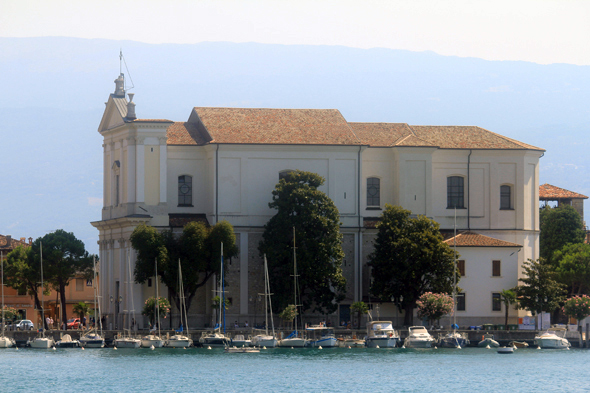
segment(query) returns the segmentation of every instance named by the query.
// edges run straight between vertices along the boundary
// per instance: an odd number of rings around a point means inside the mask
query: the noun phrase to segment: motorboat
[[[64,334],[61,338],[60,340],[55,343],[55,346],[59,348],[75,348],[80,347],[80,341],[78,340],[72,339],[72,337],[68,334]]]
[[[435,341],[435,339],[428,333],[427,329],[423,326],[413,326],[409,328],[409,332],[407,336],[404,341],[404,347],[409,348],[431,348]]]
[[[199,343],[206,347],[206,346],[217,347],[227,347],[231,345],[231,339],[226,336],[217,329],[211,332],[203,332],[201,337],[199,339]]]
[[[4,336],[4,333],[0,338],[0,348],[9,348],[17,345],[15,341],[12,337]]]
[[[322,323],[318,325],[312,325],[305,328],[308,338],[309,342],[309,346],[326,348],[329,347],[337,347],[337,340],[334,334],[334,329],[326,326]]]
[[[367,335],[365,341],[367,347],[372,348],[391,348],[396,347],[400,339],[398,332],[393,327],[391,321],[370,321],[367,325]]]
[[[337,345],[338,347],[347,348],[361,348],[366,346],[365,340],[364,339],[360,339],[353,335],[354,336],[348,337],[339,337],[337,340]]]
[[[258,344],[253,344],[252,340],[248,339],[246,339],[244,335],[240,334],[236,334],[231,340],[231,344],[232,346],[241,347],[249,347],[253,345],[258,346],[267,346],[256,343]],[[268,344],[273,344],[272,343],[269,339]],[[276,346],[276,339],[275,341],[275,345],[269,345],[270,346]]]
[[[251,347],[244,347],[230,346],[232,347],[227,347],[223,350],[227,353],[259,353],[260,349],[259,348]]]
[[[451,348],[462,348],[469,345],[470,343],[466,333],[462,333],[455,330],[444,335],[439,338],[438,344],[440,347]]]
[[[512,342],[509,342],[509,346],[511,346],[517,348],[525,348],[529,347],[529,344],[525,342],[514,341],[510,341]]]
[[[541,334],[537,336],[535,336],[534,341],[536,345],[540,348],[545,349],[566,349],[570,347],[569,341],[565,337],[566,328],[559,328],[555,327],[549,329]]]
[[[103,348],[105,345],[105,340],[95,329],[91,329],[91,330],[82,336],[79,340],[81,346],[85,348]]]
[[[478,343],[478,347],[495,347],[495,348],[499,347],[499,343],[495,340],[493,334],[485,333],[487,334],[482,335],[482,340]]]
[[[515,348],[512,346],[504,346],[497,348],[497,353],[502,354],[509,354],[513,353]]]

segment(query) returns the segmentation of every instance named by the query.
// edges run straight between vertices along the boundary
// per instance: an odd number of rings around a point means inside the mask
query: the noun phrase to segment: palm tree
[[[357,329],[360,329],[361,319],[361,314],[366,314],[368,311],[368,305],[361,301],[357,302],[354,302],[350,307],[351,310],[357,312]]]
[[[80,302],[76,304],[75,304],[72,309],[73,313],[77,314],[80,319],[80,323],[81,325],[85,316],[91,314],[91,310],[90,305],[84,302]]]
[[[501,300],[505,307],[505,324],[506,330],[510,330],[508,328],[508,320],[509,306],[517,301],[516,296],[516,295],[514,291],[510,290],[503,290],[500,294]]]

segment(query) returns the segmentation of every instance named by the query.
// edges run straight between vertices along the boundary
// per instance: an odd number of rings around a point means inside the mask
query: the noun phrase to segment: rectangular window
[[[17,289],[17,295],[20,296],[24,296],[28,293],[27,292],[26,288],[22,287]]]
[[[447,208],[464,208],[464,178],[460,176],[451,176],[447,178]]]
[[[458,293],[456,296],[456,307],[457,311],[465,311],[466,309],[465,297],[465,293]]]
[[[460,273],[460,276],[465,276],[465,260],[458,260],[457,262],[457,266]]]
[[[501,311],[501,303],[502,305],[500,293],[493,293],[492,296],[492,311]]]
[[[380,178],[367,178],[367,206],[376,207],[380,206]]]
[[[500,277],[501,275],[501,261],[499,260],[493,260],[492,263],[492,276],[496,277]]]
[[[150,287],[152,287],[152,278],[148,278],[147,282],[147,286]]]
[[[86,280],[82,279],[76,279],[76,291],[83,291],[84,289],[85,284]]]
[[[192,177],[187,175],[183,175],[178,177],[178,206],[192,206]]]
[[[510,210],[512,209],[511,198],[511,187],[507,185],[502,185],[500,188],[500,210]]]

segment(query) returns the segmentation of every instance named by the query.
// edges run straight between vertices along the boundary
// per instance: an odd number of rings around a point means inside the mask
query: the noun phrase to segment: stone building
[[[265,224],[274,213],[267,205],[282,172],[298,169],[318,173],[327,180],[321,189],[334,201],[341,215],[345,259],[343,269],[348,282],[346,298],[336,314],[325,317],[334,324],[350,318],[349,304],[357,300],[369,301],[370,272],[366,264],[376,232],[374,225],[386,203],[399,205],[413,212],[433,218],[448,232],[455,226],[453,207],[457,207],[457,228],[521,249],[509,258],[506,281],[497,281],[484,293],[475,286],[467,296],[465,319],[480,314],[475,305],[485,303],[490,306],[488,317],[501,317],[504,312],[492,310],[493,294],[517,283],[522,261],[538,257],[539,161],[544,150],[474,126],[414,126],[403,123],[351,123],[335,109],[281,109],[196,107],[191,110],[187,121],[137,118],[132,94],[125,95],[123,74],[115,80],[115,92],[110,95],[98,131],[103,137],[104,202],[101,219],[92,223],[99,231],[102,307],[117,324],[125,313],[135,308],[136,319],[140,322],[139,306],[153,291],[153,287],[131,283],[135,254],[129,243],[129,236],[137,225],[145,223],[161,229],[179,230],[188,220],[202,220],[211,224],[227,219],[236,229],[240,255],[230,262],[226,291],[233,300],[227,316],[241,324],[263,314],[257,294],[263,292],[261,260],[257,248]],[[214,288],[209,285],[198,293],[190,312],[192,323],[199,327],[212,324],[211,300]],[[400,316],[390,303],[379,306],[380,316],[399,321]],[[503,247],[499,256],[493,256],[498,247],[490,247],[485,257],[489,262],[506,259]]]

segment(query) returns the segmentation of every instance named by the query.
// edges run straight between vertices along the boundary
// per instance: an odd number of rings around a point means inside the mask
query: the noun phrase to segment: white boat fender
[[[375,348],[378,349],[381,347],[378,345],[377,344]]]
[[[294,347],[291,347],[291,349],[294,349]]]
[[[55,351],[57,349],[55,347],[51,347],[53,348],[51,349]]]
[[[154,345],[151,345],[150,348],[152,350],[156,349],[155,348]]]
[[[351,349],[351,346],[348,346],[348,349]]]
[[[267,349],[266,346],[263,346],[263,349]]]
[[[115,346],[114,345],[113,350],[117,350],[117,347]]]
[[[210,350],[211,350],[211,346],[208,346],[207,349]]]
[[[85,348],[83,347],[81,347],[81,350],[85,350]]]
[[[457,349],[462,349],[460,345],[459,346],[458,344]]]
[[[186,347],[184,347],[182,348],[186,350]]]
[[[318,349],[323,349],[322,346],[319,346]]]
[[[19,350],[19,348],[17,347],[14,348],[17,350]]]
[[[437,346],[434,346],[434,349],[438,349]]]
[[[486,349],[490,349],[490,346],[488,345],[486,345]]]

